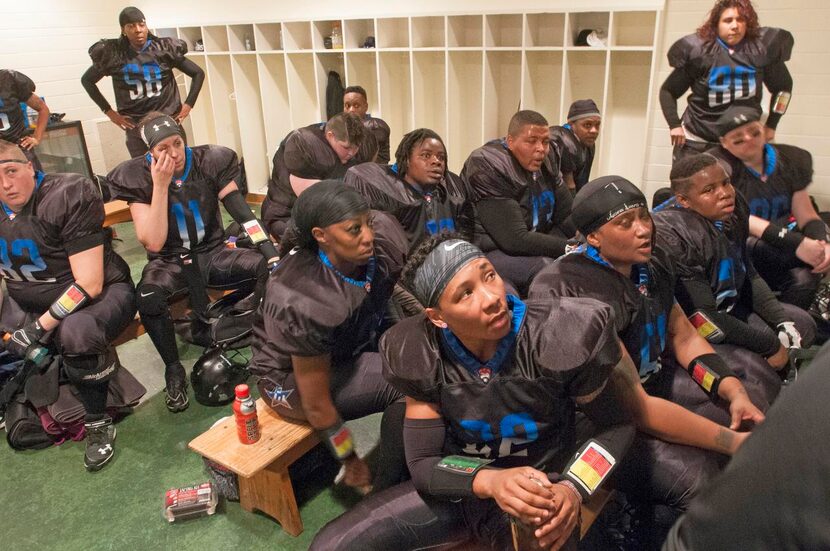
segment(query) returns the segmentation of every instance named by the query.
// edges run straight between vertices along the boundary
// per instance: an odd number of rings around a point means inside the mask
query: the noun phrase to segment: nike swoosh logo
[[[142,297],[146,297],[151,295],[155,293],[153,292],[146,293],[146,294],[142,292],[140,295]]]
[[[189,254],[180,254],[180,259],[185,259],[189,257]]]
[[[445,244],[444,249],[445,247],[445,251],[451,251],[457,247],[463,244],[463,241],[459,241],[455,243],[454,242],[451,246],[450,244]]]

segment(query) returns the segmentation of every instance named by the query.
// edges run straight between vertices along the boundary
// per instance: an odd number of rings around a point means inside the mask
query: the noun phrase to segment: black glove
[[[45,346],[39,342],[45,332],[36,319],[35,321],[13,332],[6,344],[7,351],[20,358],[34,363],[39,367],[45,366],[49,360],[49,353]]]

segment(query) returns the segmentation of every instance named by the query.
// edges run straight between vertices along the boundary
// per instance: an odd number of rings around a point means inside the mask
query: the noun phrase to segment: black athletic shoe
[[[84,460],[84,465],[88,471],[95,471],[99,470],[107,463],[111,460],[114,454],[114,443],[116,436],[116,428],[113,424],[111,417],[107,416],[102,419],[94,422],[85,423],[86,435],[86,448]]]
[[[183,411],[187,409],[189,405],[189,400],[187,394],[187,383],[185,369],[179,364],[178,369],[174,368],[167,368],[165,375],[166,382],[165,393],[165,405],[169,411],[175,413]]]

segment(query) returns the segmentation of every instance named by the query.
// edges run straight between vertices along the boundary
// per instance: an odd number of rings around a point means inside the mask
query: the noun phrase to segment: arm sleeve
[[[752,291],[752,298],[753,310],[768,324],[774,327],[783,322],[788,321],[788,316],[768,285],[760,275],[755,274],[750,280]]]
[[[192,78],[191,86],[185,102],[192,107],[194,106],[203,85],[205,78],[205,73],[199,66],[189,59],[182,57],[178,63],[174,66],[187,75]]]
[[[514,199],[486,198],[479,201],[476,205],[477,213],[482,224],[487,232],[501,250],[510,255],[519,256],[546,256],[554,258],[564,255],[567,239],[562,236],[544,234],[528,231],[520,207]]]
[[[687,315],[691,312],[701,311],[722,331],[725,337],[725,342],[746,348],[763,356],[770,356],[778,350],[779,342],[777,337],[773,332],[755,328],[728,313],[718,312],[711,289],[707,283],[699,280],[689,279],[681,279],[677,287],[677,298]]]
[[[771,94],[770,102],[769,113],[766,123],[767,128],[775,129],[781,118],[782,114],[773,111],[776,100],[776,95],[780,92],[792,92],[793,86],[793,79],[785,63],[782,61],[767,68],[765,74],[764,81]]]
[[[105,76],[103,72],[94,65],[91,65],[81,77],[81,82],[83,87],[90,97],[103,112],[107,112],[111,109],[111,105],[102,94],[96,84],[99,81]]]
[[[403,437],[406,459],[413,483],[418,491],[429,493],[431,477],[435,467],[443,456],[443,448],[446,432],[446,426],[443,419],[413,419],[405,418],[403,425]]]
[[[666,79],[660,89],[659,98],[662,112],[667,123],[671,129],[681,126],[681,120],[678,114],[677,101],[689,88],[692,84],[692,80],[683,68],[676,68]]]

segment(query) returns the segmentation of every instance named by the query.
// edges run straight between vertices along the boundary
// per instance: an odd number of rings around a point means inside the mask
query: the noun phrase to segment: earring
[[[448,327],[447,323],[442,321],[438,324],[440,328],[445,329]]]

